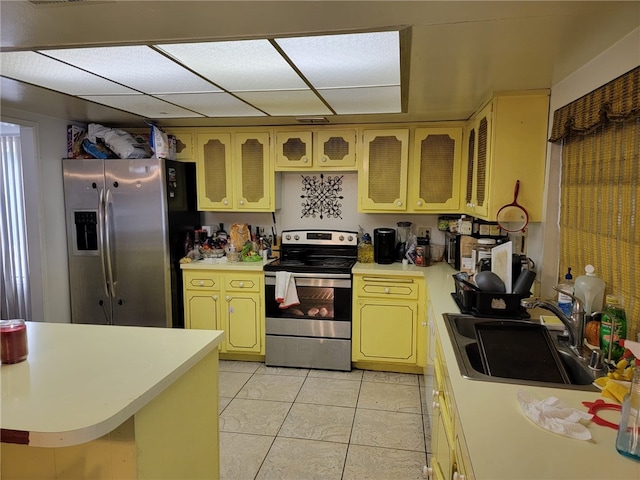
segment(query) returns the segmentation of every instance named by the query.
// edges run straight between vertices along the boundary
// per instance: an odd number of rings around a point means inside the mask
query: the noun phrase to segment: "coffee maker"
[[[412,222],[402,221],[397,223],[397,238],[398,242],[396,246],[396,261],[402,261],[405,257],[406,252],[408,247],[407,243],[410,235]]]
[[[396,249],[396,231],[392,228],[376,228],[374,231],[374,261],[379,264],[390,264],[394,262]]]

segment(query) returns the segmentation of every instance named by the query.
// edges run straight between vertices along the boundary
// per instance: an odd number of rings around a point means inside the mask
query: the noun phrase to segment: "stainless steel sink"
[[[545,382],[493,376],[487,375],[484,369],[479,346],[476,336],[476,324],[480,322],[495,321],[505,321],[505,318],[482,318],[459,314],[444,314],[444,319],[454,350],[461,374],[466,378],[483,381],[531,385],[590,391],[594,391],[598,389],[592,385],[594,379],[607,373],[589,368],[587,360],[578,358],[569,348],[569,344],[559,339],[556,333],[550,332],[554,346],[569,377],[570,383]]]

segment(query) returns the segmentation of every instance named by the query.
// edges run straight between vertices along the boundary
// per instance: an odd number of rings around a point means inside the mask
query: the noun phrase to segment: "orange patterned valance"
[[[554,112],[553,125],[550,142],[559,142],[572,135],[587,135],[606,123],[631,121],[640,116],[640,66],[559,109]]]

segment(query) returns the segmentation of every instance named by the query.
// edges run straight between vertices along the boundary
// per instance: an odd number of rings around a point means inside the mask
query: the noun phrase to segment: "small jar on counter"
[[[0,320],[0,360],[2,364],[11,364],[23,361],[27,358],[28,351],[27,342],[27,330],[25,321],[21,319],[13,319],[9,320]]]
[[[374,259],[374,254],[373,245],[371,240],[371,236],[367,233],[365,233],[362,238],[361,242],[358,244],[358,248],[357,252],[358,262],[365,263],[373,263]]]
[[[495,247],[497,243],[495,239],[487,238],[479,238],[477,243],[472,250],[472,264],[474,269],[473,273],[477,273],[481,270],[480,265],[483,259],[487,259],[490,264],[491,257],[491,250]]]

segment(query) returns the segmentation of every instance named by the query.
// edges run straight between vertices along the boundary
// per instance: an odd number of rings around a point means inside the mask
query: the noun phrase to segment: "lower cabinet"
[[[353,319],[352,332],[352,361],[357,362],[371,362],[383,364],[414,366],[424,366],[425,354],[426,320],[424,295],[425,289],[424,279],[422,275],[415,277],[385,275],[381,276],[354,275]]]
[[[225,339],[220,348],[221,353],[242,353],[264,355],[264,316],[262,304],[264,292],[263,273],[230,272],[206,270],[183,271],[184,281],[185,328],[204,329],[216,329],[225,331]]]
[[[461,429],[453,395],[448,377],[447,370],[439,339],[436,335],[434,361],[434,380],[432,406],[432,417],[434,421],[432,425],[431,448],[431,457],[430,464],[427,470],[428,476],[431,480],[473,480],[474,478]]]

